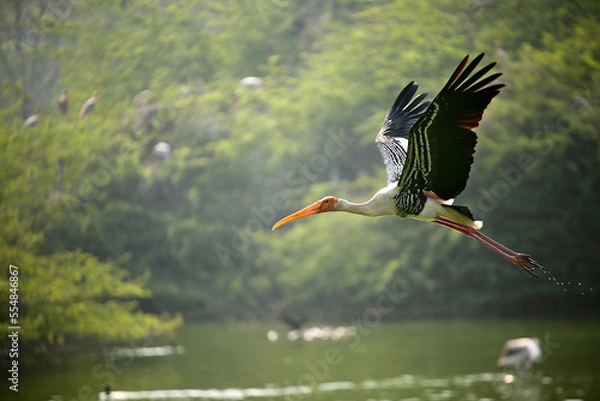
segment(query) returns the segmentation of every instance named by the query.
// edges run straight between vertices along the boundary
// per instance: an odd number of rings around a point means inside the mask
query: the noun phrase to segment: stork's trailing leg
[[[543,266],[533,259],[530,255],[516,252],[499,243],[476,229],[450,220],[442,217],[436,217],[434,222],[446,227],[456,230],[476,240],[509,260],[516,265],[522,270],[535,277],[538,277],[533,272],[535,268],[542,270],[544,270]]]

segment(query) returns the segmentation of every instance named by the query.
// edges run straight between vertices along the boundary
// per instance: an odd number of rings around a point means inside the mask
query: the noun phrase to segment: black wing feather
[[[485,109],[490,102],[499,92],[503,84],[486,86],[501,75],[499,72],[481,80],[484,74],[493,68],[494,62],[482,68],[469,77],[483,57],[482,53],[467,66],[468,56],[463,59],[446,84],[417,122],[412,125],[409,134],[409,143],[406,164],[399,184],[406,193],[420,191],[431,193],[444,200],[452,199],[464,190],[469,175],[477,140],[476,134],[470,129],[477,127]]]
[[[511,356],[525,352],[529,352],[529,348],[525,346],[520,346],[518,347],[511,347],[505,350],[504,356],[507,357]]]
[[[383,125],[376,138],[376,143],[385,163],[388,180],[388,184],[399,180],[401,176],[403,167],[406,160],[407,152],[405,144],[403,144],[402,139],[408,140],[409,131],[413,124],[418,120],[428,107],[430,103],[429,101],[424,101],[428,93],[422,93],[413,98],[419,86],[415,82],[411,82],[401,91],[390,109],[385,116]]]

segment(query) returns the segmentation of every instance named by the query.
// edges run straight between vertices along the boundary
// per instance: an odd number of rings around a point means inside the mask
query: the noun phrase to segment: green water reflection
[[[105,383],[109,383],[114,391],[169,390],[193,389],[197,396],[216,399],[347,400],[564,400],[569,399],[600,400],[600,322],[591,322],[523,321],[422,321],[383,324],[355,321],[356,335],[337,340],[289,341],[285,336],[285,327],[278,324],[188,324],[176,334],[176,343],[184,348],[184,353],[161,357],[123,358],[95,355],[87,352],[59,360],[47,361],[38,358],[34,366],[28,366],[22,371],[19,399],[34,400],[98,399]],[[534,336],[540,338],[544,355],[542,360],[529,375],[510,379],[511,370],[496,367],[496,361],[502,345],[508,338]],[[266,332],[272,329],[280,331],[279,340],[272,342],[267,339]],[[151,340],[137,346],[157,346],[163,344]]]

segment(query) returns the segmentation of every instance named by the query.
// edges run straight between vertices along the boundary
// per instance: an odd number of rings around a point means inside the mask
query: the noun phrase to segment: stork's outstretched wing
[[[399,180],[401,176],[402,170],[407,156],[408,138],[408,134],[411,127],[421,116],[430,104],[430,101],[422,102],[428,93],[421,93],[413,99],[418,87],[417,83],[411,82],[401,91],[397,98],[385,117],[383,125],[376,138],[376,143],[385,163],[388,180],[388,184]]]
[[[430,196],[446,200],[454,198],[464,190],[470,171],[477,139],[476,135],[471,129],[478,126],[485,109],[494,96],[498,95],[503,84],[497,84],[486,86],[502,74],[496,73],[482,79],[484,75],[494,67],[496,63],[492,63],[480,69],[471,75],[485,54],[480,54],[467,67],[468,55],[463,59],[446,84],[417,122],[410,128],[407,158],[399,184],[407,195],[416,191],[423,191]]]

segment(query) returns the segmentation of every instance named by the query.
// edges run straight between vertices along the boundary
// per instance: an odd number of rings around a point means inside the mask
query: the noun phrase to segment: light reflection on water
[[[184,347],[175,345],[167,345],[169,346],[149,347],[127,348],[117,348],[108,354],[111,359],[127,358],[160,357],[165,356],[180,354],[184,354]]]
[[[549,385],[552,381],[551,377],[538,375],[524,378],[516,377],[511,374],[486,372],[446,378],[428,378],[405,374],[400,376],[381,380],[368,380],[358,383],[346,381],[322,383],[314,387],[300,386],[252,388],[155,390],[149,391],[111,391],[108,396],[105,392],[99,393],[99,401],[122,400],[168,400],[189,399],[242,400],[250,398],[282,398],[287,400],[291,399],[306,398],[314,394],[318,399],[319,393],[330,392],[338,392],[336,398],[364,400],[374,401],[375,390],[417,390],[425,395],[421,397],[411,397],[410,400],[449,400],[457,397],[467,397],[457,399],[482,401],[494,399],[475,394],[472,390],[482,384],[487,384],[486,389],[495,388],[496,392],[500,399],[521,399],[532,400],[539,399],[541,385]]]

